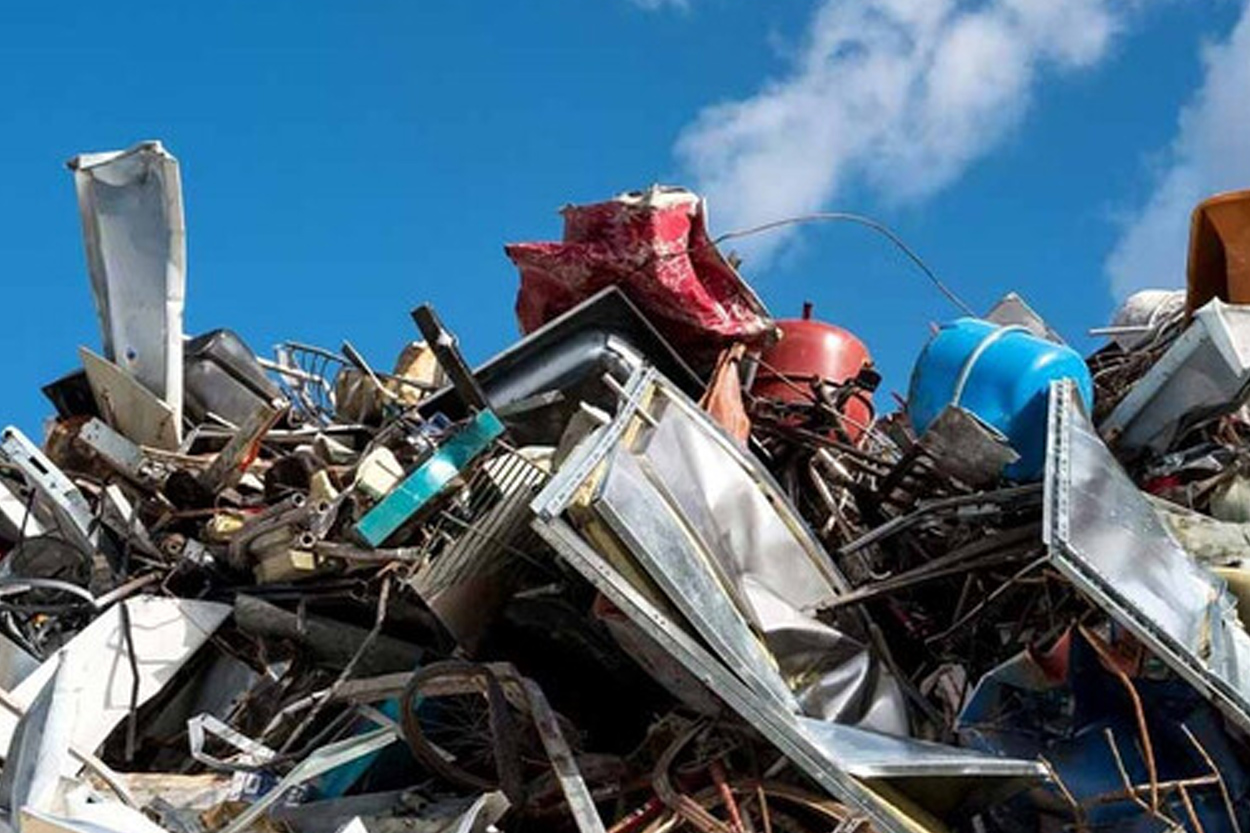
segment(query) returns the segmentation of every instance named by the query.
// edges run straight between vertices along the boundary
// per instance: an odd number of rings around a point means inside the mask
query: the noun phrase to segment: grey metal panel
[[[1095,432],[1069,381],[1052,384],[1047,461],[1044,535],[1055,565],[1086,595],[1139,638],[1166,663],[1243,727],[1250,730],[1250,638],[1237,617],[1234,601],[1221,579],[1196,562],[1167,531],[1145,496],[1130,479]]]
[[[108,423],[132,442],[171,451],[177,451],[181,444],[181,418],[167,403],[116,364],[83,347],[79,347],[79,354],[97,405]]]
[[[93,527],[93,515],[90,505],[76,485],[33,443],[16,427],[8,426],[0,434],[0,454],[22,472],[29,486],[37,491],[47,500],[62,523],[63,532],[86,553],[94,552],[96,532]]]
[[[14,689],[40,666],[39,660],[5,636],[0,633],[0,689],[10,691]]]
[[[134,443],[97,418],[92,418],[80,430],[78,438],[114,468],[137,479],[141,477],[145,458],[141,449]]]

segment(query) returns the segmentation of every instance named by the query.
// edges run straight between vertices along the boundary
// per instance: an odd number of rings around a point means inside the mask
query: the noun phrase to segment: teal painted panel
[[[504,432],[504,426],[492,411],[481,411],[469,423],[435,451],[433,455],[416,469],[358,521],[354,528],[361,538],[374,547],[380,546],[427,502],[439,493],[470,462],[489,448],[490,444]]]

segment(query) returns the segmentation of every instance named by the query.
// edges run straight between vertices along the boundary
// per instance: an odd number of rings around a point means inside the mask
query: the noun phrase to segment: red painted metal
[[[504,249],[522,273],[516,309],[523,332],[531,332],[605,287],[618,285],[652,322],[695,365],[710,368],[721,348],[738,341],[756,345],[770,336],[772,323],[763,305],[730,262],[723,257],[706,231],[704,202],[692,192],[659,186],[601,203],[566,207],[562,212],[565,224],[564,241],[510,244]]]
[[[773,399],[788,403],[806,403],[815,401],[813,382],[824,381],[837,385],[853,380],[866,365],[871,366],[871,357],[865,344],[849,331],[828,323],[811,318],[811,303],[805,303],[802,318],[777,321],[782,337],[762,354],[760,367],[751,392],[756,397]],[[854,441],[873,420],[871,392],[859,391],[846,402],[843,409],[845,433]]]

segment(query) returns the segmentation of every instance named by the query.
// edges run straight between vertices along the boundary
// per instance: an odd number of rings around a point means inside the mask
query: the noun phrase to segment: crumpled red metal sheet
[[[516,309],[523,332],[529,333],[609,285],[619,286],[673,344],[712,355],[730,341],[756,342],[772,331],[772,321],[761,301],[720,253],[706,233],[704,201],[687,189],[654,187],[644,192],[633,192],[605,202],[564,208],[564,242],[522,243],[505,246],[506,253],[522,273]]]

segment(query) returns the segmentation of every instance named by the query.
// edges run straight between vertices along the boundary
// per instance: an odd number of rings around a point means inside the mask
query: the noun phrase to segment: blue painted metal
[[[948,405],[957,404],[1004,435],[1021,458],[1003,471],[1006,476],[1019,482],[1040,478],[1044,463],[1048,393],[1051,380],[1072,378],[1088,409],[1093,405],[1092,379],[1083,358],[1071,348],[1042,339],[1019,327],[1003,327],[979,319],[963,318],[943,325],[922,351],[913,370],[906,412],[917,432],[923,433]]]
[[[1147,833],[1168,830],[1202,830],[1206,833],[1237,833],[1250,823],[1250,773],[1221,715],[1182,679],[1135,679],[1132,686],[1141,702],[1140,720],[1124,690],[1123,683],[1106,667],[1085,636],[1077,631],[1060,638],[1042,663],[1031,649],[988,672],[976,686],[955,723],[961,746],[1002,756],[1045,759],[1058,774],[1064,791],[1085,807],[1087,828],[1105,833]],[[1179,790],[1160,790],[1160,814],[1154,815],[1139,800],[1123,794],[1125,777],[1134,785],[1149,784],[1150,773],[1141,742],[1144,733],[1152,740],[1159,782],[1191,781],[1213,774],[1203,755],[1208,755],[1224,783],[1189,787],[1185,796]],[[1063,806],[1060,792],[1055,783],[1007,798],[996,809],[1023,829],[1043,829],[1044,807]],[[1159,816],[1195,821],[1192,825],[1164,825]],[[1038,800],[1044,791],[1051,794],[1051,800]]]
[[[441,492],[465,466],[489,448],[491,443],[503,433],[504,426],[493,412],[484,409],[447,441],[358,521],[354,528],[357,534],[372,546],[379,547],[427,502]]]
[[[375,766],[385,750],[378,750],[346,763],[325,773],[316,780],[314,786],[315,793],[318,799],[329,799],[342,797],[371,769]],[[399,699],[391,698],[378,705],[378,711],[398,723],[401,719]],[[377,728],[376,724],[369,720],[362,719],[353,727],[352,735],[357,736]]]

